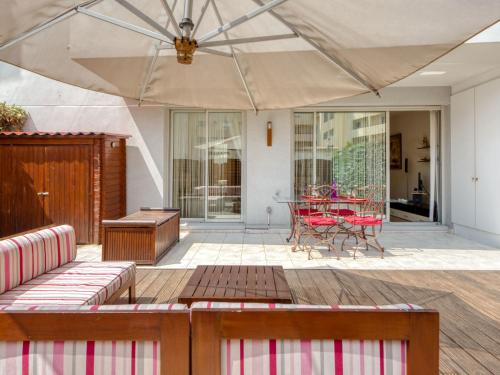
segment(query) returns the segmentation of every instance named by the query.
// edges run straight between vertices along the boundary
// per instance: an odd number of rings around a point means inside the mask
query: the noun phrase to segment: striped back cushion
[[[42,274],[74,260],[76,256],[76,240],[74,231],[72,227],[68,225],[62,225],[14,237],[0,241],[0,293],[7,291]]]
[[[406,375],[406,341],[396,340],[386,341],[366,340],[272,340],[224,339],[221,343],[221,374],[225,375],[248,374],[252,375],[261,374],[293,374],[297,375],[330,374],[336,375],[345,374],[365,374],[376,375],[383,374]]]
[[[134,374],[155,375],[160,374],[160,343],[155,341],[34,341],[10,342],[0,342],[0,374],[24,375],[29,374],[56,374],[65,375],[82,374],[105,375],[115,374],[126,375]]]

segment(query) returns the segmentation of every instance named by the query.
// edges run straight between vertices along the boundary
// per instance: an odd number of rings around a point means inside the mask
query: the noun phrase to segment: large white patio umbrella
[[[0,60],[60,81],[97,91],[148,101],[184,106],[229,109],[269,109],[302,106],[371,91],[378,95],[378,90],[405,77],[428,64],[479,32],[498,21],[500,14],[499,0],[277,0],[107,0],[0,0]]]

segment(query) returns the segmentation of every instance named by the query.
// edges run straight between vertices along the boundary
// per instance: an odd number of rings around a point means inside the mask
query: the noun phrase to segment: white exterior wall
[[[267,223],[267,214],[266,209],[269,205],[272,210],[270,221],[272,226],[278,226],[289,225],[289,213],[287,205],[282,203],[277,203],[273,196],[277,195],[283,198],[291,197],[292,166],[291,162],[292,158],[292,133],[291,120],[292,112],[288,110],[280,110],[278,111],[265,111],[257,113],[247,112],[246,137],[246,222],[248,226],[261,226]],[[273,135],[272,147],[267,146],[267,121],[272,121]]]
[[[451,187],[452,203],[452,221],[456,232],[472,239],[495,246],[500,246],[500,197],[498,193],[500,184],[500,176],[497,171],[500,157],[500,123],[498,113],[500,106],[500,73],[496,79],[491,79],[485,82],[481,77],[461,83],[452,88],[453,92],[451,112],[452,118],[456,125],[451,127],[452,152],[462,152],[460,159],[455,159],[451,170],[453,183]],[[472,138],[472,144],[466,140]]]
[[[58,131],[96,131],[122,133],[132,135],[127,142],[127,212],[133,212],[143,205],[156,207],[168,204],[169,175],[167,158],[169,154],[168,127],[168,109],[160,105],[145,105],[138,107],[135,101],[89,91],[50,80],[5,64],[0,63],[0,100],[26,107],[31,117],[25,130]],[[293,142],[292,110],[278,110],[255,113],[247,111],[245,140],[246,162],[243,167],[246,184],[243,188],[243,217],[248,226],[267,226],[267,206],[272,207],[271,226],[286,226],[289,222],[287,206],[276,202],[272,197],[278,192],[283,198],[291,195],[293,162],[292,147]],[[315,106],[319,108],[335,108],[344,110],[377,109],[381,110],[423,107],[428,106],[441,106],[446,112],[451,92],[448,87],[394,88],[381,89],[382,100],[370,94]],[[266,121],[273,121],[273,147],[266,147]],[[444,130],[443,149],[448,149],[449,138]],[[444,157],[444,171],[450,170]]]
[[[127,142],[127,211],[132,212],[143,206],[161,207],[163,203],[164,179],[164,129],[165,107],[145,105],[139,108],[135,102],[118,97],[89,91],[54,81],[0,62],[0,101],[4,101],[24,107],[30,113],[30,118],[24,130],[57,131],[90,131],[118,133],[132,135]]]

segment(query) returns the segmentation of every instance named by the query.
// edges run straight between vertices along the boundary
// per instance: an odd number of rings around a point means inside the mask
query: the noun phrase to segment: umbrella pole
[[[191,32],[194,26],[192,19],[192,11],[193,5],[192,0],[185,0],[184,7],[184,13],[183,18],[179,25],[182,30],[182,36],[189,39],[191,35]]]

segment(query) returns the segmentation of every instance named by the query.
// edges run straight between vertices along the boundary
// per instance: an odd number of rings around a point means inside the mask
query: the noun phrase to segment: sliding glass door
[[[181,209],[181,217],[211,220],[223,220],[240,221],[241,214],[242,113],[237,112],[176,112],[172,115],[172,149],[173,185],[172,200],[173,206]]]
[[[385,112],[296,112],[294,116],[295,139],[294,162],[294,169],[295,177],[294,188],[296,196],[301,195],[309,184],[321,185],[330,185],[334,180],[343,194],[354,193],[369,185],[386,186],[386,125]]]
[[[207,219],[239,219],[241,216],[241,173],[242,145],[241,138],[242,128],[241,113],[220,113],[208,112],[208,181],[207,214]]]
[[[181,212],[181,217],[188,218],[205,218],[206,156],[206,132],[205,113],[201,112],[173,112],[172,123],[173,177],[172,198],[174,207],[180,208]]]

